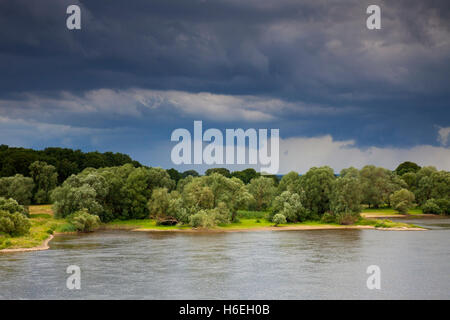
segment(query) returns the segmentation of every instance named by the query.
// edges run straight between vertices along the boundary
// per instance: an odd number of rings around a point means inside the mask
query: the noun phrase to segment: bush
[[[27,209],[23,206],[21,205],[15,200],[11,198],[7,199],[2,197],[0,197],[0,210],[3,210],[12,213],[18,212],[22,214],[27,217],[29,217],[29,213]]]
[[[0,212],[0,232],[8,234],[12,236],[19,236],[28,233],[29,229],[30,229],[31,225],[29,221],[22,213],[18,212],[11,213],[2,209]]]
[[[422,207],[422,209],[423,213],[434,214],[441,214],[442,211],[435,199],[430,199],[426,201],[426,202]]]
[[[336,223],[336,216],[332,214],[327,212],[328,213],[324,213],[321,219],[321,222],[326,223]]]
[[[77,231],[84,232],[90,232],[94,230],[100,226],[100,218],[96,215],[92,215],[90,214],[86,211],[78,211],[74,213],[70,215],[69,215],[67,219],[69,223],[73,225]]]
[[[445,198],[436,200],[436,202],[441,210],[441,214],[444,214],[449,215],[450,213],[450,200],[448,199],[443,199]]]
[[[197,227],[206,228],[210,228],[215,226],[216,225],[215,221],[214,216],[210,211],[204,210],[202,210],[197,213],[190,216],[189,219],[189,223],[192,227],[197,228]]]
[[[280,213],[290,222],[305,221],[309,216],[309,212],[304,208],[302,204],[300,195],[296,193],[293,193],[289,191],[284,191],[281,195],[276,197],[273,202],[273,210],[271,214],[276,214]]]
[[[414,204],[413,203],[415,199],[415,197],[413,193],[406,189],[400,189],[392,194],[390,197],[390,201],[393,208],[399,212],[399,213],[406,214],[410,208],[412,208]]]
[[[288,221],[286,221],[286,217],[282,214],[278,213],[279,214],[275,214],[272,220],[274,222],[275,226],[278,226],[280,224],[284,224]]]
[[[360,219],[360,215],[359,213],[351,212],[344,212],[336,214],[336,222],[341,225],[349,225],[353,224],[359,220]]]

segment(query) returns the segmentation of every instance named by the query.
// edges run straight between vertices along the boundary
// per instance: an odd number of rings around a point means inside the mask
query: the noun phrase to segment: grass
[[[411,224],[404,223],[400,222],[394,222],[390,220],[382,219],[368,219],[362,218],[355,224],[358,225],[364,225],[373,226],[377,228],[405,228],[403,227],[410,228],[421,228],[421,227]]]
[[[29,248],[41,245],[45,239],[49,238],[49,235],[56,231],[61,232],[60,229],[68,223],[63,219],[54,219],[51,209],[51,206],[29,206],[31,227],[29,233],[25,235],[17,237],[12,237],[5,234],[0,234],[0,249],[11,248]]]
[[[104,224],[104,228],[109,229],[147,229],[164,231],[177,230],[188,230],[192,227],[188,225],[164,226],[156,224],[155,220],[149,219],[145,219],[143,220],[126,220],[124,221],[118,220]],[[239,221],[228,224],[220,225],[212,229],[215,230],[229,230],[248,229],[274,226],[274,223],[264,218],[259,219],[257,218],[239,218]],[[300,225],[309,226],[338,226],[337,224],[323,223],[316,221],[305,221],[307,222],[295,223],[280,224],[279,227]]]
[[[135,219],[131,220],[117,220],[104,224],[103,227],[109,229],[148,229],[165,230],[188,229],[191,227],[187,225],[178,226],[180,225],[169,226],[163,225],[157,225],[155,220],[151,219]]]
[[[377,215],[381,216],[386,215],[402,215],[393,209],[384,207],[385,208],[367,208],[363,209],[362,213],[369,213],[372,215]],[[407,214],[412,215],[416,215],[423,214],[422,209],[420,208],[413,208],[415,209],[410,209]]]

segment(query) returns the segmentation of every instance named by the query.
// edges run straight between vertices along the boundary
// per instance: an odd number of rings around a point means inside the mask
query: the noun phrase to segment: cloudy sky
[[[38,148],[54,146],[127,153],[144,164],[184,170],[191,167],[173,165],[169,156],[174,143],[169,140],[175,128],[193,129],[193,120],[202,120],[204,128],[280,128],[280,174],[294,169],[303,172],[312,166],[328,164],[337,171],[345,167],[372,164],[394,169],[401,161],[411,160],[423,165],[432,165],[450,171],[450,1],[306,0],[87,0],[0,0],[0,143],[15,146]],[[66,29],[66,7],[74,3],[81,7],[81,30]],[[371,3],[381,6],[381,30],[368,30],[366,9]]]

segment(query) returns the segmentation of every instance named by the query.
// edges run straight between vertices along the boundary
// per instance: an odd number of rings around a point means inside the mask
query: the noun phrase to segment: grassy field
[[[220,225],[214,228],[214,230],[224,230],[255,229],[269,227],[273,227],[274,223],[268,220],[267,221],[268,212],[249,211],[241,210],[238,213],[238,217],[239,221],[224,225]],[[173,226],[165,226],[157,225],[155,221],[151,219],[146,219],[144,220],[140,220],[114,221],[103,225],[104,228],[109,229],[132,229],[168,231],[175,230],[187,230],[192,229],[189,225]],[[373,226],[377,228],[392,228],[417,227],[409,224],[382,219],[368,219],[362,218],[354,225],[365,226]],[[277,227],[307,226],[338,227],[342,227],[341,225],[332,223],[323,223],[319,221],[306,221],[299,223],[293,223],[281,224]]]
[[[63,219],[54,219],[50,204],[45,206],[30,206],[30,219],[31,225],[30,232],[24,236],[16,237],[11,237],[0,233],[0,249],[11,248],[29,248],[41,245],[45,239],[49,238],[49,235],[56,231],[60,232],[62,230],[67,226],[67,222]]]
[[[362,214],[369,214],[372,216],[379,216],[381,217],[385,215],[396,215],[403,216],[395,210],[391,208],[367,208],[363,209]],[[416,209],[410,209],[407,214],[410,215],[419,215],[423,214],[422,209],[418,208],[414,208]]]

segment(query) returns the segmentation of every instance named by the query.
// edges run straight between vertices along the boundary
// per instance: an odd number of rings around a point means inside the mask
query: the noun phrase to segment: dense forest
[[[103,153],[97,152],[89,152],[85,153],[79,150],[74,150],[66,148],[47,148],[43,150],[35,150],[31,149],[10,147],[6,145],[0,145],[0,177],[7,177],[19,174],[26,176],[30,176],[30,166],[33,162],[38,161],[44,162],[55,167],[58,175],[58,182],[61,183],[73,174],[77,174],[86,168],[97,168],[119,166],[129,163],[136,167],[142,166],[139,162],[133,160],[126,154],[107,152]]]
[[[1,153],[2,172],[13,174],[0,179],[0,230],[14,230],[15,220],[19,226],[26,222],[26,210],[20,209],[20,205],[52,203],[55,215],[81,225],[80,229],[84,231],[85,225],[116,220],[143,219],[153,218],[160,224],[176,224],[207,228],[237,221],[237,210],[263,211],[268,213],[268,218],[276,224],[289,222],[320,221],[328,223],[351,224],[357,222],[363,207],[374,207],[389,206],[401,213],[406,213],[410,208],[421,207],[424,213],[450,214],[450,171],[440,171],[433,167],[421,167],[411,162],[404,162],[393,171],[384,168],[368,165],[359,170],[353,167],[344,169],[337,175],[330,167],[314,167],[302,175],[296,172],[290,172],[279,179],[275,176],[262,176],[253,169],[232,172],[224,168],[208,169],[203,176],[193,170],[183,172],[143,166],[126,155],[109,153],[84,153],[68,149],[50,148],[40,151],[3,147]],[[62,180],[60,174],[63,162],[72,164],[73,170],[64,171]]]

